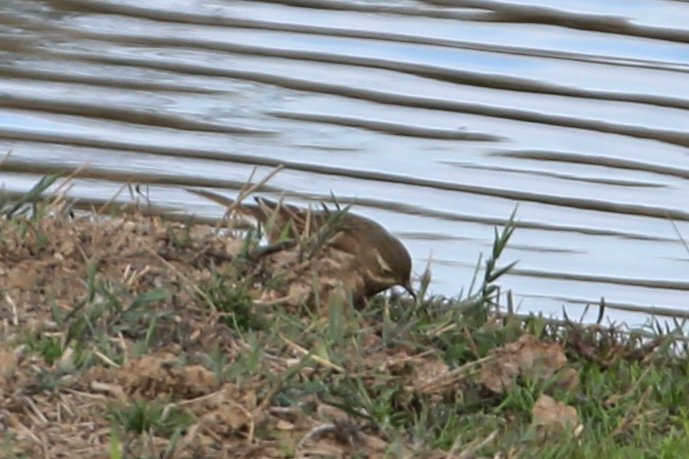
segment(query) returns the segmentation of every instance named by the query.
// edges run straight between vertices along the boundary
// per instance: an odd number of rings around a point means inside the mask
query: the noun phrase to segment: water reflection
[[[657,313],[684,309],[684,292],[689,289],[686,252],[674,228],[689,235],[689,213],[686,209],[689,135],[689,102],[688,5],[676,2],[503,3],[483,0],[388,3],[328,2],[161,2],[144,6],[132,1],[10,1],[0,14],[0,148],[13,153],[0,167],[0,178],[9,190],[27,190],[41,174],[87,165],[70,192],[93,203],[107,201],[126,181],[147,184],[152,203],[210,218],[224,211],[183,191],[182,186],[209,186],[232,192],[242,185],[255,165],[264,174],[280,163],[287,167],[261,191],[274,196],[286,191],[297,202],[329,198],[331,191],[343,201],[356,201],[357,212],[374,217],[402,237],[413,254],[419,275],[432,252],[436,292],[455,294],[470,282],[479,253],[489,251],[493,226],[502,224],[518,203],[520,224],[506,258],[521,261],[506,283],[526,309],[560,314],[563,304],[576,311],[605,295],[613,319],[640,321],[639,308],[654,306]]]

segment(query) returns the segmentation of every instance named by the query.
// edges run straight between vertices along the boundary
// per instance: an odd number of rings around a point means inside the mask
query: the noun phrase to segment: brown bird
[[[265,229],[269,241],[272,245],[287,237],[296,239],[314,234],[323,235],[325,245],[339,253],[339,258],[348,260],[346,264],[349,269],[354,271],[363,281],[363,296],[370,297],[393,286],[400,285],[415,299],[416,295],[411,285],[411,259],[408,251],[401,241],[390,233],[380,224],[370,219],[347,211],[333,211],[323,206],[323,210],[313,210],[273,201],[260,197],[255,197],[256,204],[243,204],[219,194],[204,190],[186,188],[190,192],[202,196],[258,221]]]

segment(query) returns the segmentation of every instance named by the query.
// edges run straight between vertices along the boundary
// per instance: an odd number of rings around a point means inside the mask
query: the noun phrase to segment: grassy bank
[[[432,283],[424,287],[419,301],[378,297],[361,311],[339,304],[285,305],[280,278],[267,278],[256,260],[256,234],[218,233],[218,227],[177,223],[136,213],[100,218],[90,214],[73,215],[64,200],[34,202],[34,197],[53,180],[47,177],[22,203],[0,202],[0,457],[155,458],[371,457],[472,458],[686,457],[689,450],[689,362],[682,334],[652,325],[635,331],[516,315],[497,307],[500,277],[510,265],[499,259],[514,226],[497,231],[493,251],[483,262],[473,289],[461,298],[431,297]]]

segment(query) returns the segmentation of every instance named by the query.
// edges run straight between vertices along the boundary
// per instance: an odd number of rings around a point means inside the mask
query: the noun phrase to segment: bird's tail
[[[227,208],[228,212],[235,211],[252,218],[260,220],[262,212],[260,208],[256,205],[242,203],[221,194],[201,189],[191,188],[185,188],[186,191],[203,197],[219,204]]]
[[[241,214],[257,221],[267,232],[268,237],[271,242],[275,242],[285,237],[293,237],[293,232],[299,230],[303,216],[300,216],[299,208],[279,202],[260,197],[255,197],[256,204],[250,204],[240,203],[233,199],[217,193],[201,189],[189,188],[184,189],[190,192],[203,197],[219,204],[227,208],[228,213],[235,211]]]

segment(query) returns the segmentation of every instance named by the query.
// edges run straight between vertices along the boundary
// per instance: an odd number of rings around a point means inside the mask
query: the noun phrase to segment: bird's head
[[[368,290],[371,295],[397,285],[401,286],[416,300],[416,294],[411,285],[411,271],[412,267],[411,258],[405,246],[396,238],[390,235],[386,235],[390,237],[382,238],[375,246],[370,248],[370,253],[366,258],[368,261],[366,268]]]

